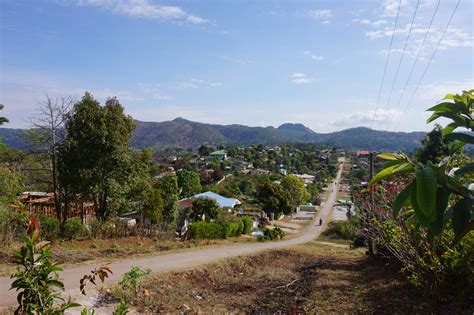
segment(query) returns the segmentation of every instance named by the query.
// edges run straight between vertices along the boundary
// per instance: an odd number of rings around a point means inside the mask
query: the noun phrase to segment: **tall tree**
[[[49,187],[48,189],[53,192],[53,200],[58,220],[62,219],[62,210],[60,196],[60,190],[58,180],[58,144],[63,140],[64,132],[64,123],[67,115],[71,110],[73,103],[73,99],[67,96],[57,97],[53,97],[46,95],[44,100],[38,102],[38,111],[33,120],[33,126],[34,128],[25,133],[24,139],[28,142],[38,163],[42,165],[42,161],[47,161],[44,170],[40,170],[46,172],[46,181]]]
[[[257,196],[258,200],[262,206],[262,208],[267,214],[271,213],[275,213],[276,217],[280,216],[282,214],[289,214],[292,212],[290,194],[286,191],[285,191],[281,185],[275,184],[270,181],[266,181],[258,187],[257,192]]]
[[[178,184],[176,176],[171,175],[169,176],[164,176],[158,180],[157,187],[161,192],[162,197],[163,201],[163,218],[164,222],[171,223],[176,219],[176,203],[178,199]]]
[[[4,124],[9,122],[9,120],[5,117],[0,116],[0,126]],[[2,138],[0,138],[0,150],[5,149],[5,145],[3,143]],[[3,104],[0,104],[0,110],[3,110],[4,106]]]
[[[177,175],[177,180],[180,191],[180,196],[183,198],[187,198],[199,193],[200,193],[202,188],[200,182],[200,177],[196,172],[183,169],[183,170],[179,171]]]
[[[423,147],[422,147],[416,151],[416,158],[419,162],[424,163],[428,161],[437,162],[441,161],[442,158],[449,155],[449,145],[443,140],[442,131],[442,127],[438,124],[436,124],[432,131],[426,134],[426,136],[422,140]]]
[[[310,195],[306,189],[304,185],[304,180],[294,175],[285,176],[281,182],[281,185],[285,191],[289,193],[290,199],[290,204],[293,210],[300,205],[308,201]]]
[[[122,188],[128,184],[131,171],[130,162],[130,148],[128,144],[131,138],[131,133],[134,127],[133,118],[124,114],[124,109],[116,98],[108,99],[102,108],[90,93],[86,92],[82,100],[75,104],[73,113],[69,115],[66,124],[66,137],[59,149],[60,180],[66,190],[67,202],[79,196],[83,199],[93,200],[97,215],[104,220],[116,209],[109,208],[109,201],[127,192]]]

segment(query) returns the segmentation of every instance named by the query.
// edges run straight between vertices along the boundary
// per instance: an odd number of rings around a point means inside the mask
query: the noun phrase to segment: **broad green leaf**
[[[455,174],[457,176],[461,176],[467,173],[474,173],[474,163],[469,163],[456,171]]]
[[[433,114],[427,119],[427,123],[429,123],[435,120],[440,117],[445,117],[461,124],[461,125],[465,125],[466,122],[464,117],[460,116],[460,115],[444,112],[436,112]]]
[[[444,217],[445,211],[448,205],[449,198],[451,193],[450,189],[449,189],[445,187],[440,187],[437,192],[436,209],[436,219],[430,226],[431,231],[435,236],[440,235],[443,229],[444,225]]]
[[[457,140],[461,141],[465,143],[474,144],[474,137],[470,135],[462,133],[452,133],[447,135],[443,138],[446,140],[449,141]]]
[[[438,104],[428,109],[427,110],[427,111],[440,112],[450,112],[455,113],[461,111],[465,111],[466,109],[465,105],[458,103],[444,102],[439,104]]]
[[[427,218],[432,222],[434,221],[436,212],[436,205],[437,183],[436,176],[434,171],[432,167],[427,166],[423,168],[415,170],[416,177],[417,195],[417,201],[420,209]]]
[[[442,129],[442,136],[444,137],[452,132],[457,128],[461,126],[458,122],[453,122],[449,124]]]
[[[397,218],[399,214],[400,209],[406,205],[409,199],[410,195],[410,191],[413,185],[413,183],[411,183],[403,190],[399,193],[394,202],[392,210],[392,214],[394,218]]]
[[[398,160],[403,161],[401,158],[396,155],[389,153],[383,153],[376,156],[382,159],[389,160]]]
[[[472,203],[472,199],[461,199],[453,206],[452,223],[453,229],[456,235],[458,236],[462,236],[469,223],[471,214]]]
[[[369,184],[371,185],[387,177],[394,176],[394,175],[406,173],[411,172],[414,170],[413,166],[408,163],[405,162],[405,163],[393,165],[382,170],[374,176],[375,177],[371,180]]]
[[[418,203],[417,196],[417,190],[416,179],[414,180],[412,189],[410,189],[410,202],[413,208],[417,222],[422,226],[427,227],[434,221],[431,220],[435,217],[431,218],[427,217],[423,212],[420,207]]]
[[[471,193],[468,188],[463,185],[462,184],[459,180],[454,177],[447,175],[446,177],[448,189],[449,188],[464,197],[469,198],[471,194]]]

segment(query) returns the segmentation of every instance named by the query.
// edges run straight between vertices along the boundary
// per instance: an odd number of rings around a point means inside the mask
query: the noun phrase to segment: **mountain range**
[[[317,133],[302,124],[294,123],[286,123],[276,127],[251,127],[237,124],[227,125],[210,124],[191,121],[183,118],[177,118],[171,121],[153,122],[135,121],[136,125],[132,138],[131,145],[137,148],[151,147],[159,149],[169,147],[182,148],[197,147],[203,144],[212,145],[226,144],[247,145],[259,144],[274,145],[292,142],[303,142],[329,145],[347,149],[362,149],[384,151],[392,151],[396,150],[411,151],[419,146],[425,132],[398,132],[378,131],[363,127],[352,128],[330,133]],[[12,147],[21,148],[25,146],[21,136],[23,129],[0,128],[0,137],[4,138],[4,142]]]

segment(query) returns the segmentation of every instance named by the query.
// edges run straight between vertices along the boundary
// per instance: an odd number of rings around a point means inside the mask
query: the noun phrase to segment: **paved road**
[[[329,215],[335,201],[338,189],[339,181],[342,171],[342,163],[336,177],[337,183],[332,192],[330,192],[326,201],[317,216],[322,217],[325,224],[319,227],[319,220],[315,220],[307,229],[304,234],[296,238],[275,242],[254,243],[250,244],[232,245],[206,249],[141,258],[135,258],[118,261],[111,264],[111,268],[114,273],[106,282],[108,284],[119,281],[124,273],[130,270],[131,266],[140,266],[149,268],[155,273],[165,272],[178,269],[184,269],[226,258],[254,253],[259,251],[300,244],[308,242],[318,237],[329,219]],[[67,268],[61,273],[61,277],[65,285],[66,295],[76,297],[80,295],[78,290],[79,280],[83,275],[89,273],[94,267],[90,265],[78,266],[80,267]],[[9,290],[11,282],[10,277],[0,277],[0,307],[12,305],[16,304],[16,292]],[[84,300],[79,302],[83,304]],[[333,187],[333,184],[328,187]]]

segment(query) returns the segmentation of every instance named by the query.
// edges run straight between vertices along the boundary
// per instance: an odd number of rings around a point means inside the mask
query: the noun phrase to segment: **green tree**
[[[9,120],[5,117],[0,116],[0,125],[2,125],[9,122]],[[3,110],[4,109],[4,105],[2,104],[0,104],[0,110]]]
[[[200,220],[209,222],[209,221],[217,218],[218,214],[219,206],[215,200],[207,197],[201,197],[199,198],[194,198],[192,201],[192,213],[190,217],[194,221],[200,221]]]
[[[181,190],[180,195],[183,198],[187,198],[192,196],[201,192],[202,186],[201,188],[200,177],[196,172],[186,170],[182,169],[184,170],[179,171],[177,175],[177,180],[179,189]]]
[[[169,223],[175,221],[176,217],[176,203],[178,199],[178,185],[176,176],[172,175],[168,176],[165,176],[159,179],[156,187],[160,190],[163,201],[163,221]]]
[[[277,217],[283,214],[290,214],[292,211],[291,203],[291,199],[289,193],[283,189],[282,185],[275,184],[269,181],[265,181],[264,183],[257,187],[257,198],[263,209],[267,214],[271,213],[275,213]]]
[[[204,145],[201,145],[198,150],[199,154],[199,155],[203,156],[207,156],[212,152],[212,148],[208,146]]]
[[[290,204],[293,210],[300,205],[305,203],[309,200],[310,196],[304,185],[304,180],[294,175],[291,175],[284,177],[281,183],[282,188],[287,191],[290,197]]]
[[[310,196],[309,200],[310,198],[311,203],[318,205],[320,205],[321,201],[319,195],[319,190],[317,184],[313,183],[309,183],[306,188]]]
[[[83,200],[93,200],[98,217],[104,219],[118,209],[109,207],[109,201],[120,198],[127,190],[131,171],[130,162],[130,148],[128,144],[131,139],[131,133],[134,127],[133,118],[124,114],[124,109],[116,98],[108,99],[102,108],[90,93],[86,92],[83,98],[74,105],[73,113],[68,115],[65,126],[66,132],[66,137],[59,147],[58,165],[60,170],[59,179],[65,190],[65,201],[66,205],[75,200],[78,195]]]
[[[150,219],[152,223],[160,222],[164,221],[164,202],[161,191],[155,188],[151,188],[150,190],[145,193],[143,201],[143,215],[144,219]]]
[[[433,161],[431,162],[436,163],[440,161],[449,154],[449,145],[443,140],[442,133],[442,128],[440,125],[436,124],[432,131],[429,132],[422,140],[423,147],[422,147],[416,151],[416,158],[418,162],[425,163],[428,161]]]

